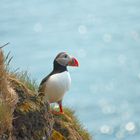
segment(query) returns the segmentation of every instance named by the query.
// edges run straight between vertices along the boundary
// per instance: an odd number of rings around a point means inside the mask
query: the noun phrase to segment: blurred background
[[[95,140],[139,140],[140,136],[140,1],[138,0],[97,0],[29,0],[16,0],[12,1],[8,0],[0,0],[0,46],[10,41],[10,45],[4,48],[5,52],[10,52],[14,57],[12,64],[12,68],[19,68],[22,70],[28,70],[31,75],[37,82],[39,84],[42,78],[46,76],[52,69],[52,62],[57,53],[64,51],[74,56],[80,61],[80,68],[69,68],[72,79],[72,87],[65,97],[64,101],[64,105],[73,108],[76,112],[76,114],[81,122],[89,132],[93,135]]]

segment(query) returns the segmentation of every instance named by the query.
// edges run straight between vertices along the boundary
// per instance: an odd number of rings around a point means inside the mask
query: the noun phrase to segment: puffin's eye
[[[64,58],[67,58],[67,55],[64,55]]]

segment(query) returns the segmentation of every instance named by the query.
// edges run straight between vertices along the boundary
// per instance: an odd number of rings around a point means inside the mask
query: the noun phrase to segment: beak
[[[79,65],[79,63],[77,59],[73,57],[72,57],[69,62],[68,65],[69,66],[73,66],[78,67]]]

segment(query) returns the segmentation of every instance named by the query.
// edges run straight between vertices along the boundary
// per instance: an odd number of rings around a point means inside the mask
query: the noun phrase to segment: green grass
[[[19,81],[26,85],[27,88],[33,91],[37,91],[38,90],[38,86],[36,80],[30,78],[30,74],[26,71],[22,72],[24,71],[20,72],[13,73]]]

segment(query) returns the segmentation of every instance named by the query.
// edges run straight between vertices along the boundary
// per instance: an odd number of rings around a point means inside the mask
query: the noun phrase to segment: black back
[[[58,73],[65,72],[63,71],[68,71],[66,66],[61,65],[56,61],[54,59],[54,61],[53,65],[54,63],[53,67],[53,71],[48,75],[41,81],[40,86],[42,86],[46,81],[47,83],[47,81],[51,75]]]

